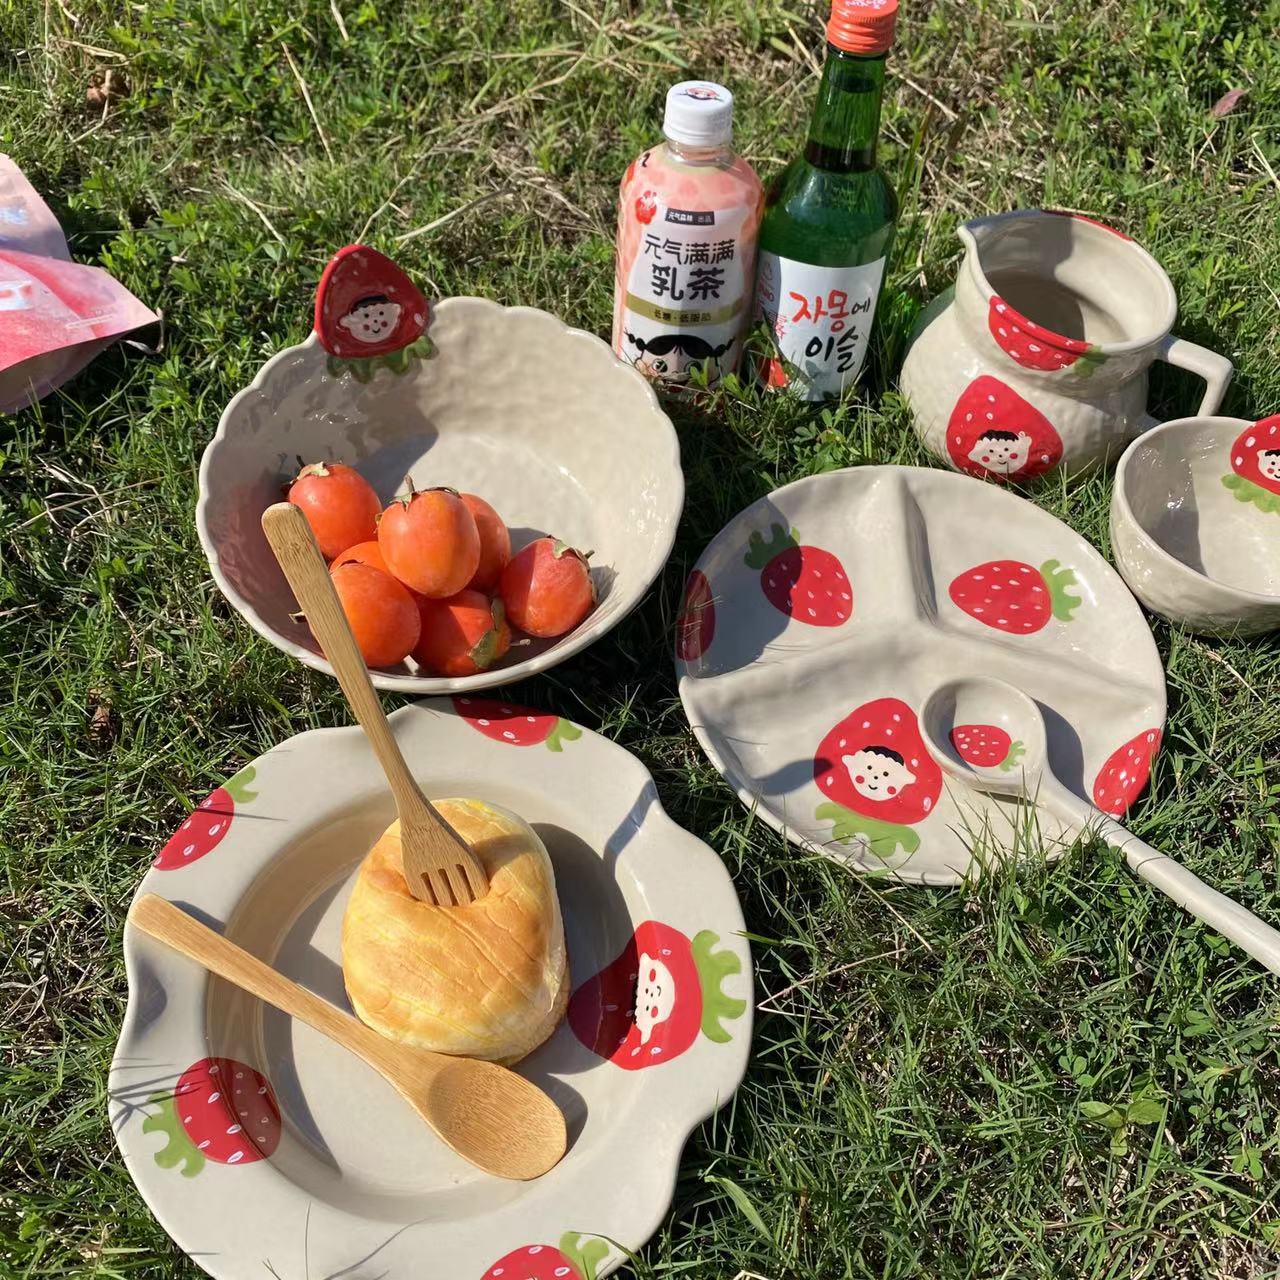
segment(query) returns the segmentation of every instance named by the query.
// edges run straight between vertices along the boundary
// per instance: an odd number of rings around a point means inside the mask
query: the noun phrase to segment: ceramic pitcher
[[[903,365],[900,385],[913,411],[916,429],[927,446],[956,470],[1017,482],[1061,466],[1071,473],[1114,459],[1130,440],[1157,421],[1147,412],[1147,370],[1156,358],[1192,371],[1207,383],[1198,414],[1216,414],[1234,370],[1227,358],[1172,335],[1177,300],[1168,276],[1150,254],[1123,233],[1079,215],[1025,209],[972,221],[958,229],[966,251],[955,286],[930,306]]]

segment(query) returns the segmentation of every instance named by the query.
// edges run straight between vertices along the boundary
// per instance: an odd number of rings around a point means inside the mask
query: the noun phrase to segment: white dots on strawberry
[[[315,330],[322,348],[333,357],[363,359],[391,354],[409,346],[422,336],[428,324],[428,303],[419,289],[399,266],[377,251],[359,244],[342,248],[328,263],[318,285],[315,310]]]
[[[227,1165],[248,1164],[273,1155],[281,1135],[281,1115],[271,1086],[262,1074],[246,1064],[230,1058],[204,1058],[190,1066],[180,1078],[172,1094],[158,1094],[149,1100],[160,1109],[143,1120],[142,1132],[166,1135],[167,1144],[155,1153],[155,1162],[164,1169],[179,1167],[186,1178],[198,1175],[208,1160]]]
[[[215,849],[227,835],[238,805],[244,805],[256,798],[257,792],[249,788],[257,772],[253,766],[247,766],[204,799],[169,839],[152,864],[153,869],[165,871],[177,870],[190,865]]]
[[[1068,623],[1083,601],[1067,589],[1077,585],[1075,572],[1050,558],[1039,569],[1019,561],[993,561],[978,565],[957,576],[950,584],[949,595],[955,605],[978,621],[994,629],[1013,635],[1029,635],[1041,631],[1053,618]]]
[[[942,774],[925,747],[914,711],[898,698],[881,698],[860,706],[834,726],[819,745],[813,761],[815,781],[829,801],[816,809],[817,820],[833,822],[833,839],[887,858],[901,850],[909,855],[919,847],[919,837],[910,827],[930,816],[942,788]]]
[[[452,700],[458,714],[480,732],[493,740],[521,747],[541,745],[554,752],[561,752],[564,743],[579,739],[582,735],[582,729],[565,719],[497,700],[455,696]]]
[[[713,1042],[726,1043],[733,1037],[724,1023],[740,1017],[746,1009],[745,1001],[728,995],[721,989],[725,979],[742,971],[741,959],[728,949],[715,950],[720,936],[709,930],[701,931],[691,940],[670,925],[650,920],[639,925],[623,951],[611,963],[572,993],[567,1020],[576,1037],[591,1051],[625,1069],[637,1070],[665,1063],[687,1051],[701,1034]]]
[[[686,585],[680,614],[676,626],[676,657],[685,662],[695,662],[707,652],[715,636],[716,616],[714,600],[709,581],[701,571],[695,569],[691,573]]]
[[[963,761],[977,768],[997,769],[1006,772],[1014,768],[1025,753],[1025,746],[1019,741],[1014,741],[1006,731],[998,726],[988,725],[964,725],[953,728],[950,735],[952,744]]]
[[[1059,463],[1064,449],[1059,434],[1046,417],[999,379],[986,374],[971,382],[958,399],[948,421],[946,441],[949,456],[958,470],[982,478],[989,477],[1004,481],[1022,481],[1043,473]]]
[[[827,627],[839,626],[848,621],[853,611],[852,587],[839,559],[830,552],[817,547],[800,545],[798,533],[774,522],[767,542],[758,531],[750,535],[745,562],[748,567],[761,570],[761,585],[767,599],[782,613],[808,625]]]
[[[1260,421],[1244,430],[1231,446],[1230,460],[1233,474],[1223,477],[1223,483],[1241,502],[1252,503],[1264,512],[1280,514],[1280,414]]]
[[[997,346],[1024,369],[1039,371],[1054,371],[1079,364],[1079,372],[1086,376],[1105,360],[1103,354],[1087,342],[1058,334],[1030,320],[998,296],[992,296],[988,311],[989,331]]]
[[[1162,735],[1157,727],[1142,732],[1116,750],[1105,762],[1094,780],[1092,795],[1094,806],[1111,816],[1118,818],[1124,815],[1146,786],[1154,758],[1160,747]]]
[[[562,1236],[558,1248],[550,1245],[528,1245],[509,1252],[484,1272],[482,1280],[595,1280],[598,1267],[608,1257],[609,1247],[606,1241],[571,1231]]]

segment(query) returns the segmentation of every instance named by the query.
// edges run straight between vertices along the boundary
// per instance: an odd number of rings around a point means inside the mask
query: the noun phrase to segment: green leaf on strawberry
[[[907,856],[916,852],[920,842],[919,835],[908,826],[887,823],[861,815],[834,803],[827,802],[816,808],[815,815],[818,820],[832,822],[832,838],[846,845],[861,846],[876,856],[886,860],[895,856],[899,850]]]

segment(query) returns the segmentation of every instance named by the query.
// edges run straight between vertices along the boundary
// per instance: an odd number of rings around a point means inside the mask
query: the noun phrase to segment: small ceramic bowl
[[[1228,417],[1196,417],[1170,421],[1140,436],[1126,451],[1117,468],[1111,508],[1111,536],[1116,564],[1131,590],[1148,609],[1195,632],[1217,635],[1254,635],[1280,627],[1280,416],[1255,423]]]
[[[330,671],[298,608],[260,529],[260,515],[297,471],[298,459],[347,461],[370,481],[384,502],[403,489],[406,474],[421,488],[440,484],[486,497],[510,525],[515,549],[547,532],[593,554],[591,562],[600,603],[581,625],[567,636],[514,648],[495,668],[468,678],[430,678],[412,663],[371,672],[379,688],[407,693],[459,692],[504,684],[550,668],[600,638],[637,605],[669,556],[685,494],[676,433],[645,379],[620,361],[603,341],[538,310],[460,296],[433,307],[428,333],[434,352],[361,370],[329,357],[313,333],[303,344],[280,351],[227,407],[201,462],[197,526],[216,584],[252,627],[276,646],[316,669]]]
[[[258,1277],[437,1277],[452,1280],[601,1280],[655,1232],[673,1199],[681,1150],[692,1129],[730,1099],[744,1075],[751,1037],[751,958],[735,888],[719,856],[665,815],[646,767],[623,747],[565,720],[506,703],[464,697],[413,702],[390,717],[404,756],[430,796],[471,795],[519,812],[542,836],[554,865],[574,991],[564,1023],[516,1069],[548,1091],[567,1116],[569,1151],[555,1169],[530,1183],[506,1182],[478,1171],[440,1143],[378,1074],[338,1045],[215,977],[128,924],[123,932],[130,997],[109,1079],[111,1122],[129,1171],[158,1220],[193,1261],[218,1280]],[[303,732],[258,758],[197,807],[156,859],[138,890],[169,898],[333,1004],[348,1008],[341,967],[341,923],[356,867],[395,813],[382,774],[362,732],[348,727]],[[638,1027],[633,1006],[641,958],[667,974],[666,1003],[650,1026]]]

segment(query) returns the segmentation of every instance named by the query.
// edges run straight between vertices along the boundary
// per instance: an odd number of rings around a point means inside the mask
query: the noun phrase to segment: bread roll
[[[403,875],[399,823],[392,823],[360,865],[343,923],[342,960],[346,988],[354,1010],[365,1023],[391,1038],[426,1049],[511,1064],[530,1053],[550,1036],[565,1012],[570,985],[563,928],[552,865],[541,839],[529,825],[509,811],[471,799],[435,801],[438,810],[466,841],[489,873],[490,889],[484,898],[462,907],[437,907],[413,898]]]

